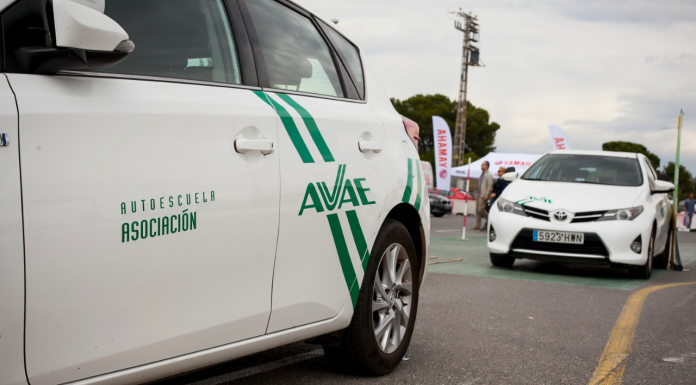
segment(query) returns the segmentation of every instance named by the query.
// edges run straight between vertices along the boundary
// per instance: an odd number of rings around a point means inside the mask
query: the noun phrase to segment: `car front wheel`
[[[673,235],[672,224],[670,223],[665,243],[665,247],[663,252],[659,256],[655,256],[654,261],[654,268],[659,269],[666,269],[669,261],[671,248],[671,238]]]
[[[366,272],[350,326],[345,331],[338,347],[323,346],[326,356],[333,365],[345,370],[370,375],[384,375],[390,373],[401,361],[409,346],[415,323],[418,303],[419,283],[419,264],[413,242],[406,228],[398,221],[387,219],[378,236]]]
[[[493,266],[500,267],[510,267],[514,265],[515,259],[505,254],[498,254],[490,253],[490,260]]]

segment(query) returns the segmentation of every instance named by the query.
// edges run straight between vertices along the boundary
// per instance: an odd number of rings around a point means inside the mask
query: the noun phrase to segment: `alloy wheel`
[[[375,277],[372,306],[374,334],[378,345],[384,354],[392,354],[400,345],[406,332],[410,317],[413,285],[412,268],[405,248],[400,243],[394,243],[387,248],[381,258]]]

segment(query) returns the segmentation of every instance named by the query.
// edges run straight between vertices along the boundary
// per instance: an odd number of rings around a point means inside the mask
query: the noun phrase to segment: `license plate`
[[[543,231],[535,230],[533,233],[533,241],[538,242],[554,243],[577,244],[584,244],[584,234],[582,233],[559,232],[553,231]]]

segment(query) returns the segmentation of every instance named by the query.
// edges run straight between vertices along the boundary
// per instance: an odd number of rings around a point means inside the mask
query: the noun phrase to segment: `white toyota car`
[[[0,0],[0,198],[0,385],[18,385],[143,383],[305,339],[323,345],[328,359],[353,371],[377,375],[389,373],[402,359],[413,333],[429,240],[429,201],[416,147],[418,128],[395,111],[357,45],[332,25],[292,1],[277,0]]]
[[[621,267],[628,267],[631,277],[648,279],[654,267],[666,268],[671,232],[672,207],[667,195],[674,191],[674,185],[661,179],[643,154],[613,152],[560,150],[547,153],[530,167],[522,177],[509,185],[491,210],[488,225],[488,247],[492,264],[501,267],[511,267],[516,259],[528,259]]]

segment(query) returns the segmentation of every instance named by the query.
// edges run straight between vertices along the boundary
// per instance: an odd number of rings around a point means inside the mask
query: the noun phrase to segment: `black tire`
[[[656,234],[655,228],[653,228],[649,242],[648,247],[648,254],[646,263],[642,266],[629,268],[629,277],[637,279],[649,279],[651,276],[653,266],[654,258],[654,252],[655,232]]]
[[[670,220],[669,230],[668,230],[666,242],[664,251],[659,255],[654,257],[653,267],[656,269],[666,269],[668,265],[671,247],[671,238],[673,235],[673,226]]]
[[[437,213],[432,213],[432,215],[439,218],[440,217],[442,217],[446,214],[443,212],[435,212]]]
[[[498,254],[490,253],[490,260],[493,266],[500,267],[504,267],[508,268],[513,266],[515,259],[508,256],[509,255],[503,254]]]
[[[351,323],[344,332],[339,347],[323,346],[324,351],[327,358],[335,368],[348,372],[376,376],[386,375],[399,365],[409,346],[413,332],[417,314],[420,271],[420,265],[413,242],[404,224],[388,218],[381,228],[371,254]],[[375,280],[381,260],[386,250],[396,242],[405,249],[412,272],[412,290],[408,323],[403,338],[394,351],[389,354],[383,352],[377,342],[374,330],[372,305],[375,294]]]

